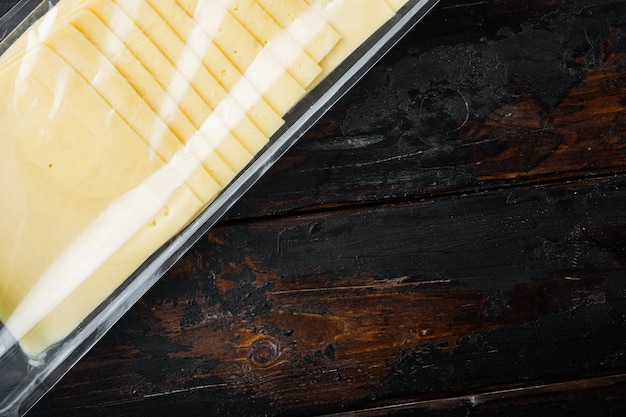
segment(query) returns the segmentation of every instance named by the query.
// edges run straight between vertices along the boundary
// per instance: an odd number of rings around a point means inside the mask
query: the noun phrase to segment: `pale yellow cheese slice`
[[[281,118],[268,107],[262,99],[249,105],[250,109],[249,113],[264,130],[262,133],[244,117],[239,117],[242,111],[236,103],[225,105],[224,92],[219,90],[219,86],[213,78],[210,83],[202,83],[198,88],[211,93],[207,95],[215,107],[221,101],[220,113],[228,116],[225,122],[234,134],[243,138],[242,143],[251,153],[255,153],[267,143],[267,138],[273,134],[283,122]],[[123,34],[128,34],[128,28],[123,26],[124,22],[122,13],[115,13],[116,7],[108,0],[90,0],[83,3],[79,10],[90,8],[99,12],[100,16],[105,19],[114,15],[112,24],[115,25],[115,30]],[[140,45],[136,50],[140,52],[145,59],[153,64],[158,60],[163,61],[161,55],[155,51],[155,47],[149,41]],[[73,1],[61,2],[58,12],[53,14],[56,16],[55,24],[66,21],[76,13],[75,6],[73,10],[68,5],[78,5]],[[227,173],[226,169],[219,168],[219,162],[210,164],[211,173],[215,176],[221,173]],[[166,77],[172,73],[172,66],[169,71],[161,64],[156,72],[156,76]],[[240,82],[239,88],[237,88],[238,96],[251,96],[249,89],[243,88]],[[226,183],[233,175],[229,175],[223,178],[217,178],[220,184]],[[49,30],[43,31],[45,35],[37,36],[38,42],[42,42],[48,34]],[[246,164],[244,160],[237,160],[233,165],[239,167]],[[124,4],[143,4],[143,1],[129,0]],[[206,75],[201,72],[195,81],[206,80]],[[197,106],[187,106],[187,109],[198,110]],[[212,56],[207,59],[213,60]],[[210,165],[206,162],[205,167]],[[6,54],[1,58],[6,58]]]
[[[214,0],[175,0],[183,9],[221,50],[234,65],[275,110],[280,115],[286,114],[306,93],[305,89],[292,77],[285,70],[269,52],[265,50],[253,36],[219,3]]]
[[[157,158],[149,158],[145,147],[135,147],[133,142],[117,143],[117,137],[98,137],[103,125],[86,126],[67,102],[75,98],[65,93],[65,87],[72,87],[71,74],[51,71],[49,58],[53,55],[46,47],[39,47],[29,51],[29,64],[35,65],[25,78],[20,78],[25,67],[14,64],[0,73],[0,98],[3,110],[0,114],[0,119],[3,130],[0,153],[2,172],[2,208],[4,215],[0,216],[2,235],[13,239],[1,239],[3,248],[0,252],[2,268],[9,268],[12,273],[1,276],[23,276],[17,271],[24,269],[29,273],[25,275],[35,279],[45,265],[53,259],[58,250],[57,245],[63,246],[81,231],[90,220],[113,198],[142,182],[148,175],[164,164]],[[53,72],[58,81],[53,91],[40,80]],[[124,152],[139,159],[134,166],[124,159]],[[123,125],[117,124],[113,114],[111,125],[118,133],[123,131]],[[26,286],[24,280],[15,280],[18,286]],[[70,127],[77,135],[66,135]],[[95,158],[97,163],[84,163]],[[20,79],[19,85],[9,81]],[[48,120],[45,124],[34,120]],[[31,194],[25,190],[37,190]],[[132,131],[126,133],[132,137]]]
[[[37,303],[39,308],[45,307],[52,309],[33,325],[26,319],[22,328],[33,327],[20,338],[20,344],[27,355],[36,356],[78,327],[89,312],[106,300],[137,268],[147,258],[164,244],[198,214],[199,202],[186,186],[179,186],[172,192],[170,197],[159,210],[152,215],[149,221],[142,224],[139,229],[116,250],[112,250],[106,260],[87,277],[76,283],[76,288],[58,288],[59,295],[55,297],[64,300],[52,306],[52,303],[42,302]],[[86,248],[76,249],[73,256],[68,256],[72,264],[84,252],[102,250],[94,246],[102,242],[90,236],[83,236],[93,244]],[[22,300],[22,308],[29,306],[32,310],[38,297]],[[91,226],[101,226],[100,230],[106,229],[110,222],[92,222]],[[33,295],[40,291],[41,281],[35,283]],[[4,317],[0,317],[11,328],[23,323],[17,322],[15,326],[11,326],[12,320],[5,321]],[[121,232],[119,227],[114,229],[116,234]],[[4,300],[0,300],[0,304],[4,304]],[[73,265],[67,265],[70,269]]]
[[[22,58],[27,50],[40,46],[56,24],[64,21],[68,17],[80,10],[80,7],[94,0],[64,0],[59,2],[42,17],[30,26],[25,34],[21,36],[4,52],[0,58],[0,67],[8,66],[17,60]]]
[[[158,36],[152,38],[159,48],[176,68],[187,67],[196,67],[201,69],[190,82],[197,83],[197,91],[207,91],[215,94],[214,98],[208,96],[207,100],[212,102],[216,110],[216,114],[251,153],[255,153],[267,143],[269,136],[275,132],[282,123],[282,119],[276,113],[272,112],[261,119],[270,134],[265,133],[247,117],[246,110],[241,108],[234,99],[227,103],[224,100],[225,96],[220,97],[221,89],[206,65],[212,65],[212,56],[206,53],[211,43],[209,39],[202,43],[202,31],[194,27],[190,29],[197,29],[191,34],[185,31],[184,22],[188,20],[184,13],[173,1],[167,2],[160,2],[156,1],[154,10],[149,3],[139,9],[131,9],[124,3],[128,16],[139,15],[138,24],[144,32],[153,31],[156,26],[160,27]]]
[[[288,2],[283,0],[254,0],[258,5],[265,9],[267,13],[271,15],[275,21],[301,45],[314,60],[318,63],[330,52],[341,38],[341,35],[335,31],[315,9],[311,9],[303,0],[289,0]]]
[[[127,123],[120,118],[75,72],[46,47],[42,46],[29,52],[28,59],[22,60],[31,68],[20,83],[19,92],[27,87],[31,95],[17,96],[21,101],[14,105],[13,113],[28,112],[33,122],[21,128],[20,135],[24,140],[15,140],[14,148],[20,159],[34,161],[50,176],[79,194],[101,198],[110,198],[138,184],[150,174],[163,166],[163,162],[154,151],[141,140]],[[49,126],[36,121],[47,118],[51,121]],[[97,164],[85,163],[97,157]],[[66,134],[62,131],[66,127],[73,130]],[[12,131],[7,131],[6,137],[11,138]],[[87,132],[78,133],[80,129],[87,129]],[[41,97],[35,95],[39,88]],[[46,91],[54,86],[53,92]]]
[[[269,138],[284,122],[281,116],[267,102],[261,91],[267,90],[267,86],[261,84],[262,80],[257,74],[248,74],[248,78],[240,72],[224,53],[213,41],[209,36],[211,31],[198,25],[180,6],[169,3],[154,3],[158,6],[165,5],[167,10],[161,12],[168,20],[170,26],[185,43],[185,47],[193,51],[197,56],[202,58],[202,63],[218,83],[205,88],[209,95],[205,97],[222,116],[228,126],[241,124],[230,119],[241,120],[240,113],[245,112],[257,127]],[[232,130],[246,147],[252,151],[261,147],[264,143],[259,142],[256,134],[245,133],[245,125]],[[293,81],[287,80],[289,86]]]
[[[169,120],[173,118],[190,118],[195,129],[199,128],[210,114],[211,110],[184,79],[182,85],[174,91],[168,88],[167,81],[171,80],[171,84],[182,84],[172,80],[176,78],[168,61],[165,65],[157,65],[158,55],[152,55],[152,60],[147,64],[139,61],[126,47],[119,38],[104,25],[91,11],[85,10],[75,16],[70,20],[71,24],[82,32],[87,39],[99,49],[125,78],[153,110],[164,120]],[[209,141],[202,138],[201,143],[196,145],[198,149],[190,146],[190,150],[197,159],[201,161],[205,168],[220,185],[226,184],[235,176],[235,170],[224,161],[229,159],[220,156],[220,149],[223,153],[225,143],[236,140],[230,134],[214,146]],[[138,44],[138,51],[149,49],[144,44]],[[151,73],[144,65],[154,65]],[[163,76],[163,72],[170,76]],[[188,143],[188,139],[182,142]]]
[[[299,82],[302,87],[308,88],[323,69],[309,56],[302,46],[293,39],[290,34],[284,31],[270,15],[253,0],[218,0],[257,40],[263,47],[269,50],[271,55]]]
[[[151,107],[165,120],[188,120],[197,128],[206,118],[211,110],[189,83],[160,53],[152,44],[149,38],[135,27],[132,21],[128,21],[129,27],[116,26],[116,32],[112,32],[91,10],[84,10],[70,19],[68,23],[76,28],[101,53],[105,56]]]
[[[203,29],[199,26],[178,6],[174,3],[169,3],[166,11],[160,10],[166,17],[168,23],[189,50],[193,51],[201,60],[205,68],[213,78],[213,81],[208,77],[203,81],[207,83],[198,88],[206,92],[204,98],[215,109],[226,101],[229,107],[222,111],[234,114],[239,120],[241,112],[245,113],[262,132],[269,138],[284,122],[281,115],[271,108],[259,92],[249,82],[207,35]],[[246,145],[255,148],[254,144],[249,144],[251,138],[240,138]],[[224,120],[228,122],[229,116],[223,115]]]
[[[135,133],[112,112],[100,106],[100,100],[88,94],[80,94],[82,82],[72,70],[58,66],[56,56],[46,47],[32,48],[22,62],[4,68],[0,75],[0,123],[3,127],[3,138],[0,142],[0,208],[4,215],[0,217],[0,232],[5,238],[0,243],[0,319],[19,338],[24,337],[24,329],[31,329],[45,312],[50,312],[75,286],[66,284],[66,274],[44,279],[48,270],[66,256],[68,250],[115,201],[144,184],[146,178],[167,167],[142,141],[133,139]],[[141,195],[152,199],[157,207],[153,216],[147,217],[139,232],[145,235],[145,251],[154,251],[200,209],[203,204],[180,179],[168,194],[156,195],[149,188]],[[90,304],[90,299],[107,297],[125,277],[103,274],[95,284],[103,290],[96,294],[77,296],[69,317],[47,316],[48,324],[31,331],[32,337],[21,340],[26,353],[35,355],[75,327],[96,304]],[[123,217],[135,208],[127,207],[111,218],[121,222],[121,227],[113,222],[103,222],[105,236],[117,236],[122,228],[134,226],[124,224]],[[80,270],[103,250],[98,241],[87,256],[75,257],[66,271]],[[136,267],[145,257],[133,249],[124,261],[128,269]],[[116,260],[112,257],[100,267],[107,270],[107,263]],[[111,268],[119,268],[115,262]]]
[[[384,0],[368,0],[365,7],[363,0],[304,0],[331,24],[336,31],[342,35],[341,39],[332,50],[320,63],[324,70],[319,79],[322,79],[335,69],[342,62],[360,45],[385,23],[396,14]]]
[[[197,168],[200,164],[190,151],[183,153],[178,152],[182,147],[181,143],[164,122],[158,117],[104,56],[99,52],[77,31],[70,26],[59,24],[54,34],[48,37],[47,44],[66,62],[78,72],[130,125],[137,129],[139,134],[155,151],[165,161],[170,161],[175,153],[177,157],[175,168],[181,177],[186,179],[187,184],[202,201],[210,201],[215,193],[221,189],[218,183],[202,168]],[[181,120],[177,120],[180,138],[187,138],[194,134],[193,128]]]
[[[398,12],[404,5],[408,3],[408,0],[385,0],[388,5],[396,12]]]

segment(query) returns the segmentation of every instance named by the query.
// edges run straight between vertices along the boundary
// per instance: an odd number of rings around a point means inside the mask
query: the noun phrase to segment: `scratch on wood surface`
[[[210,389],[214,388],[225,387],[229,385],[225,383],[218,383],[216,384],[212,384],[200,385],[192,387],[180,389],[172,390],[150,394],[144,394],[142,398],[150,398],[161,397],[175,394],[186,393],[195,391],[203,389]]]
[[[412,152],[399,155],[392,156],[387,158],[378,159],[373,161],[356,163],[349,166],[359,167],[370,166],[384,163],[397,160],[401,160],[424,154],[424,151],[415,151],[417,152]]]
[[[385,158],[364,162],[356,162],[348,164],[338,165],[340,164],[334,164],[331,166],[324,167],[316,166],[314,168],[304,169],[299,169],[298,173],[302,174],[302,173],[323,171],[328,170],[333,170],[351,168],[359,168],[377,165],[386,163],[394,161],[403,160],[424,154],[426,152],[421,150],[419,151],[405,153],[400,155],[396,155]]]
[[[462,8],[472,7],[484,5],[492,3],[489,1],[477,1],[475,2],[471,2],[459,4],[456,4],[442,7],[443,10],[448,10]]]
[[[517,398],[528,397],[533,395],[565,393],[591,391],[619,385],[626,381],[626,375],[620,374],[611,376],[592,378],[570,382],[564,382],[500,390],[471,395],[419,401],[410,401],[377,407],[373,407],[356,411],[327,414],[319,417],[363,417],[389,415],[393,412],[398,412],[411,410],[415,413],[419,410],[429,411],[442,410],[448,411],[465,406],[472,408],[482,404],[513,400]]]
[[[277,295],[291,294],[306,293],[325,292],[329,290],[338,291],[347,291],[367,289],[385,289],[395,287],[399,288],[402,287],[414,287],[428,285],[445,284],[449,284],[453,281],[449,279],[434,280],[411,282],[403,282],[409,277],[400,277],[395,279],[385,280],[381,282],[360,285],[314,288],[309,288],[289,290],[284,290],[269,292],[270,294]]]

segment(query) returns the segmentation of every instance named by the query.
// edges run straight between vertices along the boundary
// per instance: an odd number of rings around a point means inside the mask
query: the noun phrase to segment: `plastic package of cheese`
[[[56,1],[22,0],[0,20],[0,251],[0,416],[22,416],[233,204],[318,118],[368,70],[377,60],[434,6],[438,0],[64,0]]]

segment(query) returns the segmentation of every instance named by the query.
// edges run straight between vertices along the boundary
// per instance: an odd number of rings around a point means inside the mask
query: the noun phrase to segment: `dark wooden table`
[[[445,0],[309,132],[212,231],[205,236],[33,410],[31,416],[209,416],[315,415],[368,416],[618,416],[626,414],[626,3],[622,0],[493,0],[477,1]]]

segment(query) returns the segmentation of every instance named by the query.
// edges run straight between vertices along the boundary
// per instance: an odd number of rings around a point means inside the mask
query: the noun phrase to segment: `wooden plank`
[[[185,409],[232,415],[320,413],[368,404],[373,400],[390,400],[406,397],[420,399],[489,391],[626,372],[626,289],[625,270],[626,178],[620,177],[569,184],[507,190],[400,205],[345,210],[222,225],[210,232],[142,301],[37,409],[34,415],[78,415],[89,405],[90,415],[152,415]]]
[[[626,375],[616,375],[615,376],[601,377],[570,382],[549,384],[519,389],[512,389],[451,398],[420,401],[403,401],[395,404],[378,406],[369,409],[326,415],[330,417],[413,416],[417,414],[432,416],[505,415],[509,417],[538,415],[561,416],[623,415],[626,411],[626,402],[623,395],[626,390]]]
[[[626,5],[622,0],[589,2],[584,8],[577,2],[538,1],[529,6],[527,2],[476,2],[446,1],[395,49],[290,152],[271,171],[231,213],[231,217],[257,216],[364,202],[394,201],[489,189],[504,184],[529,184],[621,172],[626,168],[624,154],[626,73],[625,60]]]

